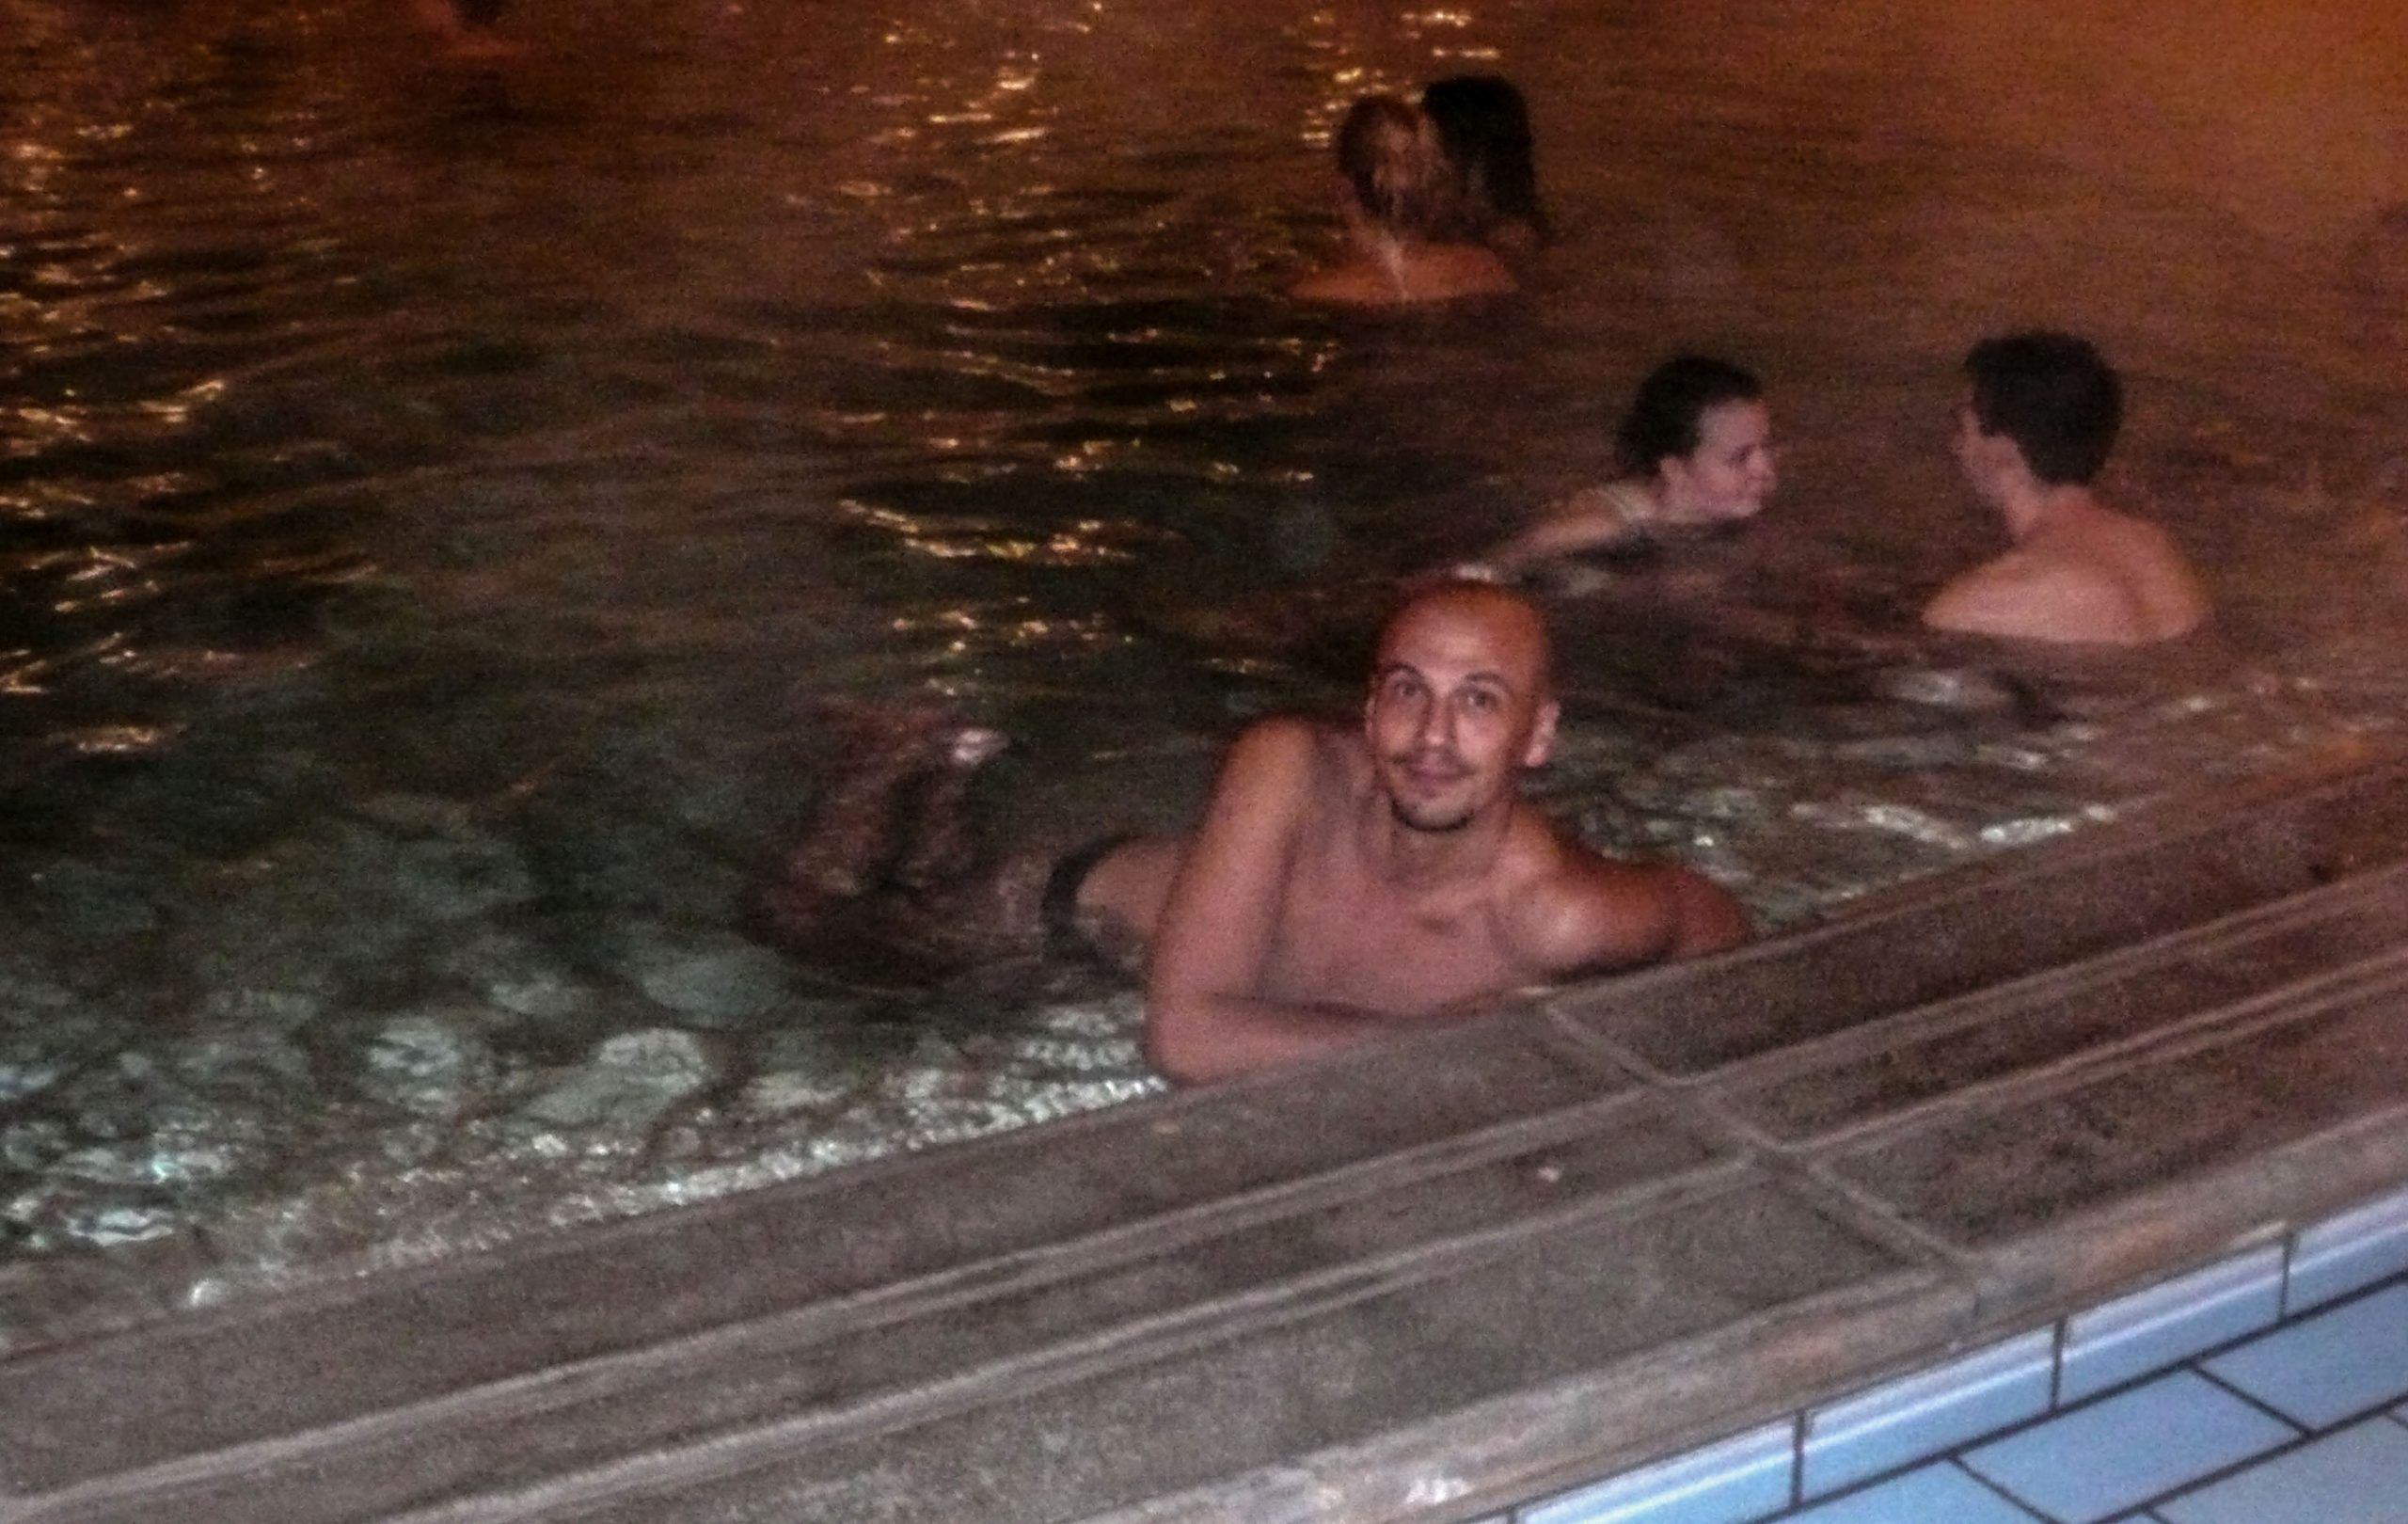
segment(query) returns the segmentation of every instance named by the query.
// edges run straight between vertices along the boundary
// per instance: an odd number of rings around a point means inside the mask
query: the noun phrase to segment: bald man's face
[[[1509,804],[1519,770],[1543,764],[1551,751],[1559,709],[1548,690],[1548,655],[1545,627],[1531,606],[1511,594],[1489,588],[1445,589],[1416,600],[1391,621],[1381,639],[1365,711],[1366,732],[1376,771],[1397,820],[1414,831],[1449,833]]]

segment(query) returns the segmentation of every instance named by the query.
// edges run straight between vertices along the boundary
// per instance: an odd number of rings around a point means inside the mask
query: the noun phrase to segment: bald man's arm
[[[1260,998],[1291,863],[1320,782],[1320,738],[1308,722],[1284,719],[1259,722],[1238,738],[1224,764],[1208,809],[1173,881],[1159,921],[1149,964],[1144,1046],[1153,1067],[1176,1082],[1196,1083],[1223,1078],[1350,1046],[1378,1029],[1369,1014],[1282,1004]]]
[[[1733,897],[1701,874],[1676,864],[1627,864],[1607,859],[1576,843],[1564,843],[1562,870],[1549,879],[1523,914],[1520,931],[1529,957],[1551,978],[1618,970],[1720,951],[1748,940],[1752,933],[1747,915]]]

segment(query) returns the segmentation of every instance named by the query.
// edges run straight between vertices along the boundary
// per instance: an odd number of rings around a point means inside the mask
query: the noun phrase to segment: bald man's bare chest
[[[1267,998],[1307,1004],[1334,1004],[1402,1015],[1418,1015],[1523,983],[1526,979],[1500,936],[1491,896],[1478,884],[1418,892],[1376,881],[1348,852],[1325,846],[1299,853],[1284,885],[1262,992]]]

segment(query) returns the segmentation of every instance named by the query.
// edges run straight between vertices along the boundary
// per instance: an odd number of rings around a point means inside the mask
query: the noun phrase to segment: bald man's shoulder
[[[1532,813],[1529,817],[1537,835],[1517,837],[1517,861],[1503,887],[1508,937],[1520,955],[1547,977],[1640,965],[1664,959],[1693,956],[1737,945],[1752,934],[1745,912],[1728,893],[1693,870],[1678,864],[1624,861],[1599,852]]]

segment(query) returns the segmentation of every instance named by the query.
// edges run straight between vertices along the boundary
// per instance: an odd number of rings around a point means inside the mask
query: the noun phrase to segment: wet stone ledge
[[[1754,1424],[2285,1233],[2408,1181],[2408,965],[2384,945],[2408,890],[2408,776],[2397,766],[2258,787],[2031,852],[1798,935],[1290,1072],[442,1264],[190,1316],[0,1361],[0,1521],[679,1521],[1460,1520]]]

